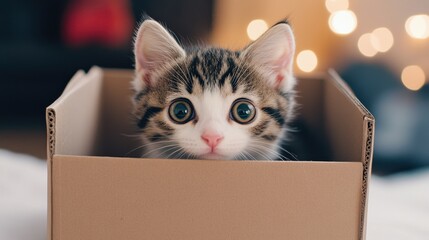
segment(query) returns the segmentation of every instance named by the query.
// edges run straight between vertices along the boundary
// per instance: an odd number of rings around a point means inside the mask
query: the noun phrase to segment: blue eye
[[[254,106],[250,101],[251,100],[243,99],[238,99],[233,103],[230,114],[232,119],[237,122],[241,124],[247,124],[251,122],[254,118],[256,115],[256,110]]]
[[[184,124],[188,122],[194,118],[194,114],[193,110],[192,105],[189,100],[181,98],[182,99],[177,99],[170,105],[169,110],[169,115],[171,119],[175,122],[179,124]]]

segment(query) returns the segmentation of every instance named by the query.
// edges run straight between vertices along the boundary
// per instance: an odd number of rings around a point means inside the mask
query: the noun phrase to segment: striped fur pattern
[[[291,72],[292,59],[294,52],[294,43],[290,43],[279,53],[269,52],[271,49],[260,49],[263,43],[254,42],[241,51],[235,51],[211,47],[184,50],[159,23],[153,20],[145,20],[137,34],[135,46],[136,62],[136,77],[133,83],[135,94],[133,99],[134,105],[134,113],[143,143],[143,157],[156,158],[222,159],[275,160],[283,160],[288,159],[280,154],[280,145],[286,136],[288,128],[287,123],[292,119],[295,102],[293,87],[296,81]],[[253,120],[247,124],[240,124],[231,117],[232,105],[238,99],[246,99],[254,105],[256,114]],[[194,117],[186,124],[177,124],[169,114],[170,105],[177,99],[187,99],[192,106]],[[220,143],[214,147],[207,144],[202,137],[205,131],[213,132],[222,137]],[[272,45],[278,36],[269,36],[271,28],[261,39]],[[260,50],[267,51],[271,56],[258,56]],[[283,29],[290,30],[289,24],[282,22]],[[274,57],[269,61],[263,58]],[[284,36],[292,37],[289,32]]]

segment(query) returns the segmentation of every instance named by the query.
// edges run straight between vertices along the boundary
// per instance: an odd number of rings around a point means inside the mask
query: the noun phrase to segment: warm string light
[[[337,11],[346,10],[349,8],[349,1],[347,0],[326,0],[325,3],[325,5],[327,9],[330,13],[333,13]]]
[[[405,29],[408,35],[413,38],[418,39],[425,39],[429,37],[429,16],[422,14],[420,15],[415,15],[411,16],[406,20],[405,25]],[[415,65],[405,67],[402,71],[401,76],[401,80],[404,86],[408,89],[413,91],[417,91],[424,86],[426,81],[426,77],[423,69],[419,66]]]
[[[416,65],[412,65],[404,68],[401,74],[401,78],[402,82],[406,88],[413,91],[417,91],[424,86],[426,77],[424,72],[422,68]]]
[[[386,52],[391,49],[394,43],[394,40],[393,35],[389,29],[384,27],[382,27],[374,30],[371,35],[371,41],[375,49],[379,52]]]
[[[326,8],[331,14],[328,21],[330,29],[335,33],[341,35],[346,35],[351,33],[357,28],[357,18],[353,11],[349,10],[349,0],[325,0],[325,4]],[[388,28],[380,27],[369,33],[366,33],[360,36],[357,45],[361,54],[367,57],[372,57],[379,53],[384,53],[390,50],[394,44],[394,37],[392,33]],[[407,34],[411,37],[417,39],[424,39],[429,38],[429,15],[422,14],[418,15],[413,15],[406,20],[405,27]],[[425,85],[426,79],[425,73],[421,67],[416,65],[412,65],[404,68],[401,74],[401,80],[405,87],[416,92]],[[300,69],[305,72],[311,72],[317,67],[317,56],[310,50],[304,50],[297,55],[297,64]]]
[[[336,11],[331,14],[329,20],[329,26],[331,30],[335,33],[342,35],[346,35],[351,33],[356,29],[357,25],[357,20],[356,16],[353,11],[347,10],[339,10],[341,11]]]
[[[358,43],[358,48],[361,53],[365,56],[368,57],[372,57],[376,55],[378,51],[377,50],[372,43],[371,39],[372,37],[373,36],[369,33],[365,33],[359,38]]]
[[[250,39],[254,41],[255,40],[259,38],[268,28],[268,24],[264,20],[260,19],[255,19],[250,22],[247,27],[247,34],[249,38]]]
[[[317,56],[316,55],[313,51],[309,50],[302,50],[297,56],[297,65],[300,70],[304,72],[311,72],[315,70],[317,66],[318,62]]]
[[[331,14],[329,18],[329,26],[332,31],[337,34],[344,35],[350,34],[356,29],[357,25],[357,20],[356,16],[352,10],[348,10],[349,6],[349,0],[325,0],[325,4],[326,8]]]
[[[429,16],[427,15],[413,15],[406,20],[405,27],[407,34],[413,38],[420,39],[425,39],[429,37]]]
[[[392,48],[394,41],[393,35],[389,29],[382,27],[383,28],[378,28],[374,30],[370,33],[366,33],[361,36],[358,41],[358,49],[363,55],[367,57],[371,57],[375,56],[378,52],[382,52],[382,53],[386,52]]]

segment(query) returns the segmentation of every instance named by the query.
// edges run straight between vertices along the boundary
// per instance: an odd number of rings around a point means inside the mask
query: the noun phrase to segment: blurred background
[[[0,239],[46,239],[47,185],[46,150],[45,108],[58,98],[69,80],[78,69],[88,70],[93,65],[111,68],[133,68],[132,40],[134,32],[144,13],[168,26],[183,44],[204,43],[238,49],[260,36],[267,28],[283,18],[288,17],[294,29],[297,46],[295,69],[296,75],[304,77],[334,68],[351,87],[362,102],[376,116],[376,128],[373,172],[377,174],[371,180],[368,216],[368,239],[426,239],[429,234],[429,83],[429,0],[423,0],[249,0],[15,0],[0,0]]]
[[[28,154],[45,159],[45,108],[59,96],[70,78],[79,69],[87,70],[93,65],[118,68],[133,68],[132,37],[137,24],[145,13],[169,27],[183,44],[204,43],[235,49],[241,48],[264,32],[267,28],[287,16],[295,30],[297,46],[295,69],[298,76],[304,76],[334,68],[347,81],[358,97],[376,117],[377,125],[373,172],[384,175],[429,166],[429,88],[428,84],[429,66],[429,0],[415,0],[411,2],[400,0],[267,0],[263,1],[251,0],[244,1],[234,0],[159,0],[155,1],[129,0],[1,0],[0,7],[0,148]]]

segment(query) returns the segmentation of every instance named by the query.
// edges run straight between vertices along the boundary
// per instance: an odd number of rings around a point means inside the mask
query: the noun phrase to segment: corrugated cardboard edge
[[[47,240],[52,239],[52,183],[52,157],[55,150],[55,111],[51,108],[47,107],[46,112],[47,136],[47,157],[48,179],[48,208],[47,215],[48,213],[47,220]]]
[[[80,81],[85,75],[84,71],[82,70],[78,70],[69,82],[59,98],[56,101],[46,108],[46,113],[47,135],[47,155],[48,161],[52,161],[52,156],[55,151],[55,106],[63,99],[65,95],[70,92],[73,86],[77,85]]]
[[[360,217],[360,224],[359,237],[358,239],[362,240],[366,240],[366,223],[367,217],[368,199],[369,183],[371,175],[373,154],[374,140],[375,123],[375,119],[371,113],[367,109],[356,97],[353,92],[350,88],[341,78],[335,70],[329,68],[328,73],[329,78],[336,86],[336,87],[346,95],[347,95],[354,105],[361,111],[364,116],[363,122],[364,126],[363,125],[364,132],[362,141],[365,145],[362,149],[362,161],[363,165],[362,182],[361,212]]]
[[[53,224],[52,213],[53,215],[52,206],[52,190],[53,188],[51,178],[52,180],[52,159],[55,152],[56,130],[56,116],[55,109],[58,104],[64,100],[67,96],[81,85],[84,81],[86,74],[82,69],[76,72],[67,85],[61,95],[56,101],[46,108],[47,142],[47,156],[48,178],[48,198],[47,237],[48,240],[53,239]],[[101,68],[95,66],[89,71],[88,75],[98,74],[102,74]]]
[[[359,239],[365,240],[366,236],[366,224],[367,220],[368,202],[369,183],[370,181],[372,168],[373,150],[374,144],[375,122],[374,118],[365,117],[364,122],[364,129],[366,130],[366,134],[364,135],[365,139],[365,147],[363,150],[365,158],[363,166],[362,194],[361,205],[362,203],[361,222],[361,226]]]

